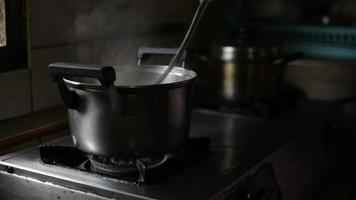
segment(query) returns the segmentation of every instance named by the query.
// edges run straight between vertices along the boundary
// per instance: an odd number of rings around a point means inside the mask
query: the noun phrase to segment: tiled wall
[[[132,64],[136,64],[136,52],[138,47],[143,46],[177,46],[180,40],[185,27],[177,33],[172,33],[162,34],[161,30],[163,26],[174,24],[181,24],[185,25],[190,18],[197,2],[188,0],[167,0],[163,1],[159,0],[152,0],[148,1],[136,0],[64,0],[60,1],[54,0],[32,0],[30,4],[31,16],[30,33],[31,31],[31,47],[33,98],[33,109],[36,111],[61,103],[57,90],[54,84],[50,81],[47,70],[48,64],[54,62],[72,62],[109,64],[113,65]]]

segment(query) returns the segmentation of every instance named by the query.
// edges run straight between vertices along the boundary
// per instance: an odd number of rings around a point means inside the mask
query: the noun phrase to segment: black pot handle
[[[108,91],[113,111],[116,112],[120,112],[118,99],[119,100],[117,92],[115,87],[114,82],[116,78],[115,71],[112,66],[106,66],[88,65],[69,63],[53,63],[48,66],[49,70],[51,76],[53,81],[57,82],[60,93],[63,101],[66,106],[70,109],[77,109],[79,99],[77,94],[73,91],[69,90],[66,86],[63,80],[64,77],[78,76],[81,77],[89,77],[98,79],[103,87],[105,87]]]
[[[49,65],[49,71],[53,80],[57,82],[59,81],[57,80],[62,80],[63,77],[77,76],[84,77],[90,77],[98,79],[102,85],[102,86],[107,87],[108,87],[113,84],[116,79],[115,72],[115,70],[110,66],[109,66],[88,65],[69,63],[54,63]]]

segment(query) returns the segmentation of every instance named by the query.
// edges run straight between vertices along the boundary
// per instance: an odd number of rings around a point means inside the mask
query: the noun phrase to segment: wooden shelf
[[[39,144],[43,138],[60,131],[68,128],[66,113],[66,109],[61,106],[48,109],[12,119],[3,121],[0,122],[0,150],[13,147],[30,141],[37,140]]]

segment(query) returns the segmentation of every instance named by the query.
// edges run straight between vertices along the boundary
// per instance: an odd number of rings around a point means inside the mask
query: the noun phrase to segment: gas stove
[[[102,158],[83,154],[74,148],[70,137],[65,137],[40,146],[36,146],[0,157],[0,193],[1,199],[237,199],[235,198],[247,199],[254,195],[259,194],[261,190],[268,191],[269,199],[297,199],[309,193],[299,194],[295,192],[303,188],[303,184],[290,184],[286,179],[294,181],[292,175],[286,177],[289,167],[284,168],[281,164],[289,154],[285,152],[293,153],[302,151],[309,145],[321,144],[321,149],[327,149],[326,143],[321,140],[324,136],[324,124],[306,113],[298,110],[271,118],[259,118],[202,110],[195,110],[192,115],[192,126],[190,134],[191,138],[185,148],[175,154],[150,159],[126,160]],[[121,170],[131,171],[133,165],[135,170],[143,167],[148,174],[143,174],[139,172],[134,181],[127,180],[115,175],[104,172],[100,168],[107,164],[111,167],[112,163],[119,164]],[[298,170],[308,173],[309,168],[298,167],[292,169],[291,174]],[[324,151],[320,153],[305,153],[306,157],[319,157]],[[99,171],[92,170],[93,164],[99,164]],[[303,144],[301,149],[295,147],[296,141]],[[322,176],[325,172],[321,170],[314,174]],[[287,158],[287,166],[295,161]],[[149,175],[150,167],[155,171]],[[302,163],[311,166],[312,162]],[[73,163],[65,164],[68,160]],[[325,160],[324,167],[328,164]],[[285,175],[281,176],[280,171]]]
[[[168,154],[160,155],[151,157],[135,158],[123,158],[98,156],[85,153],[75,148],[69,141],[69,144],[64,146],[58,145],[45,145],[39,147],[40,157],[40,162],[47,166],[61,168],[65,168],[82,171],[92,175],[106,176],[107,177],[114,178],[123,183],[131,184],[135,185],[149,182],[161,177],[168,173],[183,167],[204,157],[208,154],[209,144],[209,138],[191,138],[183,147],[176,151]]]

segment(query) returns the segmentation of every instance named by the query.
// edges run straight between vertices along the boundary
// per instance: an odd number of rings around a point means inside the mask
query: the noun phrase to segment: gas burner
[[[89,158],[91,165],[91,170],[98,173],[116,177],[121,178],[125,176],[127,177],[125,179],[137,180],[137,182],[142,183],[145,181],[147,171],[157,168],[164,164],[168,159],[169,155],[133,159],[112,158],[100,156],[90,155]]]
[[[90,155],[89,159],[94,169],[92,170],[98,170],[103,172],[112,173],[130,173],[139,171],[141,165],[146,170],[152,169],[158,167],[163,164],[168,160],[168,156],[163,156],[151,157],[132,159],[112,158],[100,156]]]
[[[94,155],[89,155],[73,147],[65,146],[41,146],[40,149],[41,162],[44,164],[59,167],[63,167],[72,170],[79,170],[98,175],[117,179],[124,183],[137,184],[142,184],[148,180],[152,180],[169,174],[178,169],[183,167],[207,154],[209,147],[209,138],[191,138],[186,145],[177,151],[172,153],[154,157],[137,158],[127,159],[106,157]]]

